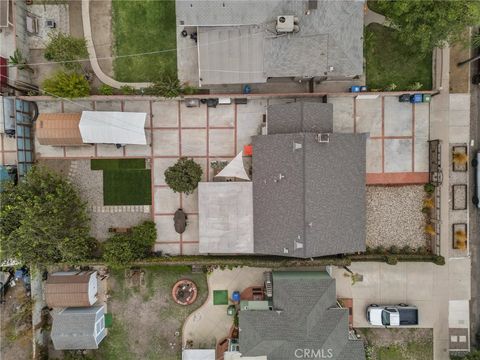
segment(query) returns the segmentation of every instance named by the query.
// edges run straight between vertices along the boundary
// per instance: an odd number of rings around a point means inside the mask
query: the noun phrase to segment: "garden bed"
[[[456,172],[464,172],[468,171],[468,150],[466,145],[461,145],[463,146],[453,146],[452,149],[452,170]]]

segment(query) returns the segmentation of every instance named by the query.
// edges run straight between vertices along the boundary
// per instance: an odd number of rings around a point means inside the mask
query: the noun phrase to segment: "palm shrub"
[[[43,85],[43,91],[48,95],[58,96],[59,97],[72,98],[87,97],[90,93],[90,86],[87,80],[81,75],[75,72],[71,73],[70,72],[60,71],[51,77],[44,80]]]
[[[463,165],[467,163],[468,161],[468,155],[464,152],[454,152],[453,155],[453,162],[457,165]]]
[[[34,71],[32,67],[31,67],[27,64],[27,60],[19,49],[15,49],[13,56],[10,56],[9,61],[8,61],[10,65],[14,65],[15,66],[20,70],[25,70],[29,71],[33,73]]]
[[[167,169],[164,174],[167,185],[175,192],[183,193],[188,194],[192,193],[197,187],[202,177],[203,171],[200,165],[196,163],[193,159],[184,158],[180,158],[177,163]]]

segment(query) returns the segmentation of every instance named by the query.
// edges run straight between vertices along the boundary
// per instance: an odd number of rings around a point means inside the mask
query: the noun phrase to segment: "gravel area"
[[[84,200],[88,202],[89,206],[103,206],[103,171],[98,170],[92,171],[90,168],[90,160],[76,160],[72,162],[73,175],[70,180],[78,187],[80,194]]]
[[[104,213],[95,212],[90,214],[91,218],[91,235],[100,241],[104,241],[113,234],[108,232],[109,227],[130,227],[135,226],[147,220],[151,220],[151,213],[132,212]]]
[[[425,193],[422,185],[415,185],[411,186],[368,186],[366,194],[367,202],[367,227],[366,240],[367,246],[374,247],[381,245],[387,248],[394,245],[400,248],[406,245],[416,248],[427,245],[427,238],[424,232],[425,220],[425,216],[421,211]]]

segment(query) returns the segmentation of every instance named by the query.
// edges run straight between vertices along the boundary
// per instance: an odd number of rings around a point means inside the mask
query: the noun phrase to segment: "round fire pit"
[[[198,292],[196,284],[192,281],[187,279],[183,279],[176,282],[172,289],[172,296],[174,300],[177,304],[184,305],[184,306],[192,304],[196,300]]]

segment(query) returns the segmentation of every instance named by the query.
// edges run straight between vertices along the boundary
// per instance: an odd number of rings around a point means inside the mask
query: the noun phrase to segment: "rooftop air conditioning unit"
[[[316,135],[316,138],[317,142],[322,143],[329,143],[330,139],[330,134],[328,133],[320,133]]]
[[[279,33],[285,33],[294,32],[296,29],[298,32],[298,17],[296,17],[292,15],[283,15],[277,17],[276,27],[276,31]]]
[[[56,22],[54,20],[50,19],[48,19],[47,21],[46,19],[45,25],[46,27],[51,28],[56,28]]]

